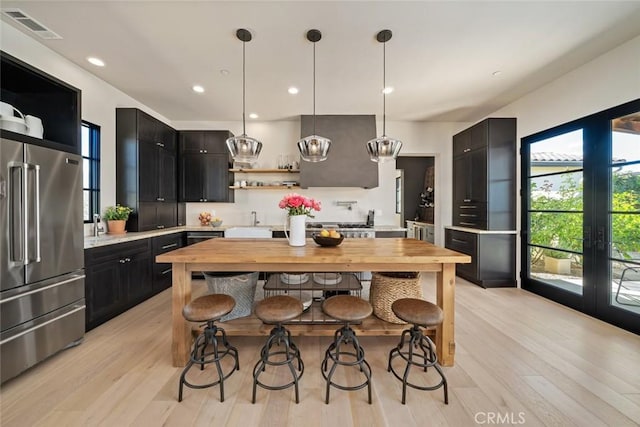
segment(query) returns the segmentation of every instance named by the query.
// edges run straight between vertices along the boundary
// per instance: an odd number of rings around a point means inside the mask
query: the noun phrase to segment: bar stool
[[[253,388],[252,403],[255,403],[257,386],[270,390],[282,390],[294,386],[296,403],[299,403],[299,397],[298,382],[304,373],[304,365],[298,348],[292,340],[290,331],[284,327],[282,323],[299,317],[303,312],[303,305],[301,301],[293,297],[285,295],[276,295],[260,301],[256,304],[254,311],[255,315],[266,324],[274,324],[275,326],[271,331],[269,337],[261,350],[261,357],[253,369]],[[258,378],[261,373],[265,371],[267,365],[274,366],[288,365],[292,375],[292,381],[283,385],[268,385],[260,382]],[[274,345],[280,346],[284,342],[284,349],[272,351]],[[297,371],[294,365],[294,361],[297,361]],[[280,355],[284,355],[284,360]]]
[[[349,295],[337,295],[325,300],[322,305],[323,312],[329,316],[344,323],[343,326],[335,332],[333,341],[326,350],[324,359],[321,365],[321,372],[326,381],[326,395],[325,404],[329,403],[330,386],[333,386],[341,390],[352,391],[368,387],[368,403],[372,404],[371,389],[371,368],[364,356],[364,350],[360,345],[355,332],[348,324],[361,321],[370,316],[373,311],[372,306],[366,301],[358,297]],[[360,371],[365,375],[365,382],[355,386],[349,386],[338,384],[331,380],[338,366],[358,366]],[[343,345],[352,344],[353,352],[343,349]],[[327,375],[329,359],[332,361],[331,369]]]
[[[220,385],[220,401],[224,403],[224,382],[234,371],[239,370],[238,350],[229,344],[224,329],[217,326],[213,323],[231,312],[235,305],[235,300],[230,296],[223,294],[211,294],[194,299],[183,308],[182,315],[189,322],[207,322],[203,333],[196,338],[190,358],[180,377],[178,401],[182,402],[183,385],[197,389]],[[199,385],[189,383],[185,378],[187,373],[194,364],[199,364],[202,371],[205,365],[213,362],[216,366],[218,379],[210,383]],[[230,372],[224,374],[220,362],[228,354],[234,359],[234,365]],[[225,349],[221,352],[218,334]],[[206,351],[208,346],[214,347],[211,351]]]
[[[400,342],[397,347],[392,349],[389,354],[388,371],[393,373],[395,377],[402,381],[403,385],[402,396],[402,405],[406,402],[406,386],[421,390],[435,390],[444,386],[444,402],[448,405],[448,395],[447,382],[443,372],[438,363],[435,351],[435,345],[429,337],[424,335],[420,327],[433,328],[443,323],[443,312],[437,305],[420,299],[410,298],[404,298],[394,301],[391,307],[395,315],[402,320],[412,324],[412,328],[403,331]],[[423,368],[425,373],[429,367],[433,367],[441,377],[441,381],[433,386],[420,386],[410,383],[408,379],[411,366]],[[398,356],[405,360],[406,364],[402,378],[392,366],[392,359]],[[406,335],[410,336],[407,349],[403,351]]]

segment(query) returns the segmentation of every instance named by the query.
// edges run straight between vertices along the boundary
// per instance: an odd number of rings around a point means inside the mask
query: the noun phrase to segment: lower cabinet
[[[456,264],[456,274],[461,277],[485,288],[498,287],[516,287],[515,264],[515,257],[516,235],[512,233],[493,233],[479,230],[479,233],[473,230],[467,231],[445,228],[445,247],[471,256],[472,260],[471,264]]]
[[[87,307],[86,314],[86,330],[92,329],[142,301],[152,294],[153,288],[151,270],[151,251],[149,238],[135,241],[89,249],[85,251],[85,270],[86,274],[85,287],[85,294]]]
[[[168,263],[155,263],[156,256],[179,248],[184,247],[184,233],[177,233],[173,234],[161,236],[152,238],[152,249],[153,253],[152,257],[153,271],[153,293],[155,294],[170,287],[172,283],[172,264]]]

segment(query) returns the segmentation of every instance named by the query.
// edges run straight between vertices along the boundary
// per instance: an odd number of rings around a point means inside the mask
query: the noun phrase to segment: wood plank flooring
[[[256,405],[251,403],[252,370],[265,337],[231,336],[232,343],[239,349],[241,370],[225,381],[225,403],[220,403],[218,387],[201,390],[185,388],[184,401],[177,403],[179,369],[171,366],[170,338],[171,326],[171,296],[168,290],[88,333],[80,346],[62,352],[3,385],[0,391],[0,422],[1,426],[244,426],[436,426],[511,425],[542,426],[640,426],[640,337],[609,325],[519,289],[482,289],[458,278],[456,297],[456,366],[444,368],[449,384],[449,405],[444,405],[442,389],[429,393],[409,388],[406,405],[400,404],[401,384],[386,369],[388,351],[397,344],[398,337],[362,337],[361,341],[373,370],[373,405],[367,404],[365,390],[348,392],[332,389],[330,405],[324,404],[324,384],[320,371],[320,363],[329,338],[302,336],[296,338],[305,362],[305,372],[300,385],[300,404],[295,404],[292,389],[281,391],[258,390]],[[424,285],[427,299],[435,300],[434,275],[426,275]],[[342,376],[346,382],[359,380],[352,371]],[[271,377],[286,379],[284,371]]]

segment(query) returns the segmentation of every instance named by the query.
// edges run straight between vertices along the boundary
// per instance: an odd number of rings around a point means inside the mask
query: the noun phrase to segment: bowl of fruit
[[[222,219],[217,217],[215,217],[211,219],[210,224],[213,227],[218,227],[222,225]]]
[[[315,243],[321,246],[327,247],[338,246],[344,240],[344,236],[336,230],[328,230],[324,229],[317,233],[313,233],[312,237]]]

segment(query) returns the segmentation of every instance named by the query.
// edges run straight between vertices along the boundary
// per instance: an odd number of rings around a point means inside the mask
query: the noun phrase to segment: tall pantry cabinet
[[[515,286],[516,200],[516,118],[489,118],[453,136],[453,210],[452,226],[445,229],[445,246],[472,256],[472,263],[455,267],[457,274],[470,281],[484,287]]]

